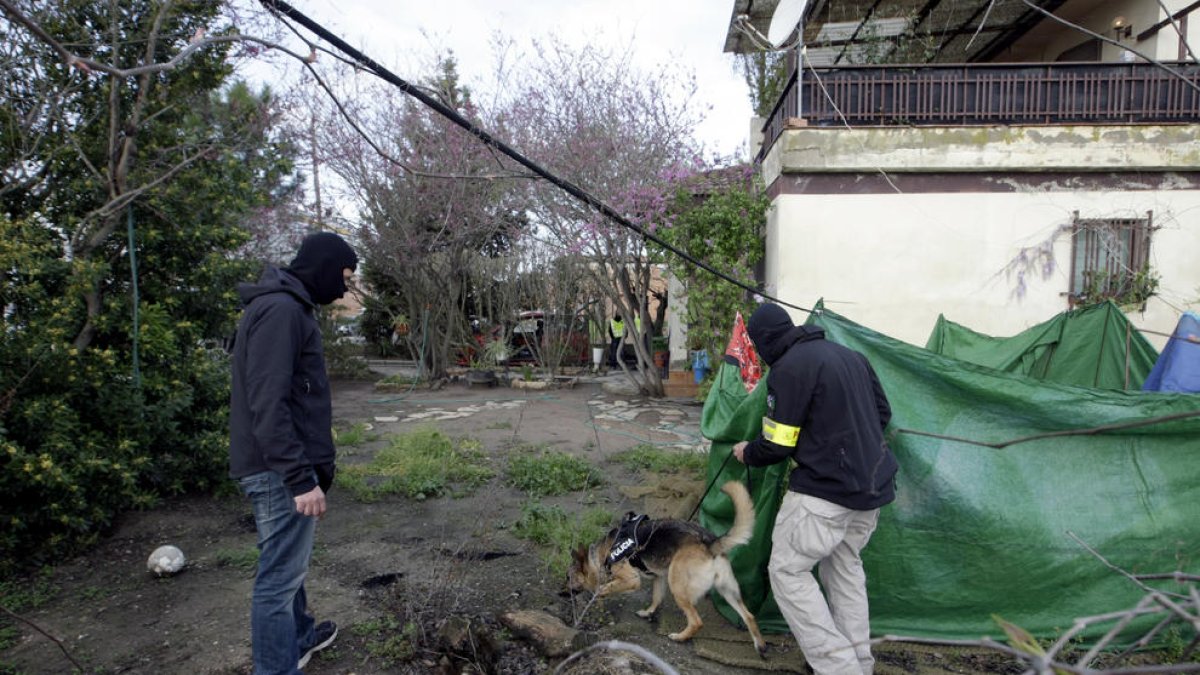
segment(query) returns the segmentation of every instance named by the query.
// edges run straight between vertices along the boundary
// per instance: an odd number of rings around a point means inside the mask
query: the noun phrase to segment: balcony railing
[[[979,64],[948,66],[851,66],[805,70],[799,85],[799,98],[795,71],[764,128],[764,153],[782,133],[788,118],[801,118],[811,126],[910,126],[933,125],[1200,123],[1200,65],[1183,63],[1165,64],[1177,75],[1150,63],[1073,63],[1069,64]]]

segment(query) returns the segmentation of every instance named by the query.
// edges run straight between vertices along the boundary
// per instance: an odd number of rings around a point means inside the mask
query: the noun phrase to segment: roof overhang
[[[1081,8],[1092,0],[909,0],[809,0],[802,22],[807,59],[812,65],[825,66],[857,63],[967,63],[993,60],[1014,42],[1048,19],[1045,12],[1056,13],[1064,4]],[[768,47],[741,27],[744,23],[761,35],[766,35],[779,0],[735,0],[724,51],[738,53],[762,52]]]

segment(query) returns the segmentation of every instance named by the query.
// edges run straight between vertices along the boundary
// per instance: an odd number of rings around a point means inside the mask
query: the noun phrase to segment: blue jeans
[[[301,515],[296,511],[292,493],[283,482],[282,477],[273,471],[265,471],[238,479],[241,489],[251,499],[258,535],[259,562],[253,590],[251,622],[254,675],[294,675],[300,672],[297,667],[301,648],[312,645],[314,620],[307,612],[304,583],[313,547],[316,518]]]

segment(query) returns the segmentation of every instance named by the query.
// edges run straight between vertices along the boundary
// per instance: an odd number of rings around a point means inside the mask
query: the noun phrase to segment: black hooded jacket
[[[230,421],[230,475],[235,479],[267,470],[280,474],[295,496],[310,492],[319,482],[326,491],[333,477],[335,454],[331,430],[331,395],[323,354],[321,334],[310,293],[300,279],[284,269],[268,268],[256,284],[241,284],[237,290],[245,306],[234,343]]]
[[[797,465],[788,478],[791,491],[811,495],[858,511],[881,507],[894,499],[893,479],[898,465],[882,434],[891,417],[890,407],[878,378],[864,355],[826,340],[823,328],[793,325],[783,308],[763,305],[752,316],[747,328],[752,340],[770,369],[767,379],[768,409],[763,435],[748,444],[743,455],[748,466],[764,466],[793,458]]]

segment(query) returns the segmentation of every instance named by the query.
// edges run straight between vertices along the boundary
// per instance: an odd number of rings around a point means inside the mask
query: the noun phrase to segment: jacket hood
[[[286,269],[303,283],[312,301],[320,305],[327,305],[342,297],[347,290],[343,276],[343,269],[356,270],[358,257],[348,243],[334,232],[319,232],[305,237],[296,256]]]
[[[787,352],[788,348],[797,341],[824,338],[824,329],[817,327],[794,325],[790,317],[782,307],[773,303],[767,303],[758,307],[751,316],[747,324],[747,331],[755,347],[767,365],[772,365]]]
[[[303,283],[291,273],[275,267],[267,267],[256,283],[240,283],[237,288],[238,293],[243,305],[248,305],[253,299],[266,294],[283,292],[291,294],[308,307],[315,307],[316,303],[313,301]]]

